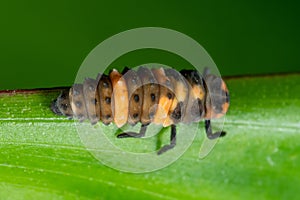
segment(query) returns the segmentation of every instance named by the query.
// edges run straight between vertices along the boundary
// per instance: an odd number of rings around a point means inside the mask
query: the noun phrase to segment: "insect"
[[[119,138],[139,138],[145,136],[147,126],[151,123],[157,124],[166,127],[171,126],[170,140],[170,144],[163,146],[157,153],[159,155],[173,148],[176,144],[176,125],[179,123],[187,123],[198,122],[201,120],[205,120],[205,126],[206,134],[209,139],[215,139],[227,134],[223,131],[212,133],[211,123],[211,119],[215,118],[219,118],[226,114],[229,107],[229,92],[223,80],[219,77],[210,73],[207,67],[201,76],[196,70],[182,70],[179,72],[173,69],[139,67],[136,71],[126,67],[121,74],[117,70],[113,70],[107,75],[103,74],[99,74],[96,79],[86,78],[83,84],[75,84],[68,90],[64,91],[52,102],[51,107],[52,111],[58,115],[62,115],[72,118],[76,118],[80,121],[89,120],[93,125],[101,121],[106,125],[114,122],[119,128],[127,123],[134,125],[140,122],[141,126],[140,132],[124,132],[116,136]]]

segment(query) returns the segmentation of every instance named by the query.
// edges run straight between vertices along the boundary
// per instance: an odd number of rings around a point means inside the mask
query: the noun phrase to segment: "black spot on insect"
[[[108,83],[104,81],[103,83],[103,87],[106,88],[110,87],[109,86],[109,84]]]
[[[106,103],[109,104],[111,103],[111,98],[110,97],[106,97],[105,100]]]
[[[136,93],[134,96],[134,98],[135,102],[139,102],[139,97]]]
[[[182,113],[181,113],[183,105],[183,102],[179,102],[174,110],[171,115],[172,118],[176,120],[177,120],[181,119]]]
[[[51,109],[54,114],[58,115],[62,115],[64,114],[60,111],[58,106],[57,105],[57,99],[56,99],[52,101],[51,105]]]
[[[68,105],[64,103],[63,104],[62,102],[61,107],[65,112],[68,108]]]
[[[154,102],[155,102],[155,94],[151,93],[150,95],[151,97],[151,101]]]
[[[225,92],[226,100],[227,104],[230,100],[230,98],[228,92]]]
[[[63,92],[62,94],[61,92],[60,98],[65,99],[66,99],[67,96],[65,92]]]
[[[202,101],[200,99],[196,99],[193,103],[191,110],[191,115],[195,121],[199,120],[202,116],[204,110]]]
[[[198,98],[197,101],[199,110],[199,114],[201,117],[204,111],[204,106],[202,101]]]
[[[168,99],[172,99],[173,97],[173,96],[169,91],[167,94]]]
[[[196,71],[192,71],[191,74],[191,78],[193,82],[193,83],[198,84],[201,80],[201,78],[198,72]]]
[[[187,78],[189,73],[191,73],[189,71],[191,70],[181,70],[180,73],[181,73],[183,77]]]

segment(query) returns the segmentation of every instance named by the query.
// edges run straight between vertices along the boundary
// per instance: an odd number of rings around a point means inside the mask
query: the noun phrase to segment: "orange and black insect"
[[[83,84],[75,84],[68,90],[62,92],[52,103],[51,108],[54,113],[72,118],[76,118],[80,121],[89,120],[93,125],[101,121],[107,125],[113,122],[120,128],[127,123],[134,125],[139,122],[142,124],[139,133],[131,132],[125,132],[118,135],[117,138],[125,138],[132,137],[137,138],[145,136],[147,126],[151,123],[162,125],[164,127],[171,126],[170,144],[162,147],[158,152],[158,155],[172,148],[176,145],[176,125],[179,123],[187,123],[198,122],[203,119],[205,120],[205,128],[208,139],[214,139],[227,134],[222,131],[214,133],[212,131],[210,120],[214,118],[220,118],[227,112],[229,105],[229,95],[228,90],[223,80],[219,77],[210,73],[206,68],[201,76],[196,70],[183,70],[179,72],[173,69],[153,68],[139,67],[137,71],[125,68],[121,74],[116,70],[112,70],[108,75],[102,74],[95,79],[86,78]]]

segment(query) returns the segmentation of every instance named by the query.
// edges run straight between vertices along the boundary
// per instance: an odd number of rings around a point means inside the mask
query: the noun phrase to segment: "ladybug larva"
[[[80,121],[89,120],[91,124],[95,124],[100,121],[107,125],[113,122],[120,128],[127,123],[133,125],[141,122],[141,128],[139,133],[131,132],[125,132],[118,135],[117,138],[125,138],[132,137],[136,138],[145,136],[147,126],[151,123],[157,124],[166,127],[171,126],[170,144],[164,146],[157,152],[160,154],[172,148],[176,145],[176,125],[179,123],[187,123],[198,122],[203,119],[205,120],[205,128],[208,139],[214,139],[227,134],[222,131],[213,133],[210,120],[214,118],[219,118],[226,114],[229,106],[229,95],[228,90],[223,80],[219,77],[208,72],[210,71],[206,68],[201,76],[196,70],[182,70],[179,72],[173,69],[139,67],[137,71],[125,68],[121,74],[117,70],[113,70],[107,75],[100,73],[96,79],[86,78],[83,84],[75,84],[68,90],[63,91],[52,103],[51,108],[54,113],[58,115],[63,115],[72,118],[76,118]]]

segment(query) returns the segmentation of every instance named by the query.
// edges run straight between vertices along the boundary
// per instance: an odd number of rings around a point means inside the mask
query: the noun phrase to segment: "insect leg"
[[[163,146],[157,153],[159,155],[160,155],[165,152],[175,147],[176,143],[176,125],[172,124],[174,125],[171,125],[171,131],[170,140],[170,144],[168,145]]]
[[[211,139],[215,139],[219,137],[222,137],[226,135],[226,132],[223,131],[219,132],[221,131],[213,133],[212,132],[211,124],[210,120],[205,120],[205,128],[207,136],[207,138]]]
[[[140,138],[145,136],[145,134],[147,127],[150,124],[142,124],[141,128],[139,132],[140,133],[132,132],[125,132],[118,135],[117,134],[117,138],[127,138],[129,137]]]

